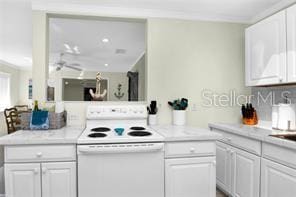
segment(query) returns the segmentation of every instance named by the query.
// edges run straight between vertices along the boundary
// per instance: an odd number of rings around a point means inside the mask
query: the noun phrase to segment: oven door
[[[98,145],[79,145],[77,149],[78,153],[78,189],[79,197],[164,197],[164,143],[140,143],[138,144],[120,144]]]

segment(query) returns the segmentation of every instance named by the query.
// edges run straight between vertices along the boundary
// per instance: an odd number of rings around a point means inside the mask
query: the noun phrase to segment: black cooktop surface
[[[107,132],[111,130],[110,128],[106,127],[99,127],[91,129],[91,131],[98,132]]]
[[[128,135],[136,137],[143,137],[152,135],[153,134],[147,131],[131,131],[133,132],[129,132]]]
[[[88,135],[88,137],[95,138],[100,138],[108,136],[104,133],[92,133]]]
[[[136,126],[129,128],[132,130],[140,131],[145,130],[145,128],[140,126]]]

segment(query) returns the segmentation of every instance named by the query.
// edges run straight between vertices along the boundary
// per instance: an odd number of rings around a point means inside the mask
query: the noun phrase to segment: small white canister
[[[148,124],[151,125],[157,125],[157,115],[155,114],[149,114],[148,117]]]
[[[296,119],[295,104],[279,104],[278,121],[278,128],[281,130],[296,130]]]
[[[182,126],[186,124],[186,110],[173,110],[173,125]]]

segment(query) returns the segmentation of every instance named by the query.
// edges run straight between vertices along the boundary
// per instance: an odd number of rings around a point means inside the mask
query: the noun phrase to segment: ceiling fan
[[[82,71],[82,69],[80,68],[76,68],[82,65],[79,64],[77,63],[68,64],[66,61],[63,60],[64,53],[60,53],[60,59],[55,63],[56,69],[56,71],[60,71],[61,69],[65,67],[71,69],[78,71]]]

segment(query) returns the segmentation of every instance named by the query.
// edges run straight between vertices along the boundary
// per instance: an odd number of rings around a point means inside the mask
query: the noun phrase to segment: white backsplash
[[[291,103],[296,103],[296,86],[292,85],[294,86],[285,86],[265,87],[253,87],[251,91],[252,95],[253,95],[252,99],[252,103],[256,110],[258,114],[259,120],[263,121],[267,121],[270,122],[272,118],[272,105],[274,104],[283,103],[285,99],[284,100],[284,95],[287,95],[288,99]]]

